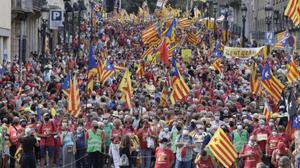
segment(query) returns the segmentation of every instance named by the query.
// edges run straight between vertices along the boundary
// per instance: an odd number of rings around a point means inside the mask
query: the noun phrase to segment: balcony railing
[[[32,12],[33,8],[33,0],[12,0],[12,11],[15,12]]]
[[[40,11],[43,5],[44,1],[45,0],[33,0],[33,10]]]
[[[228,4],[233,7],[233,8],[238,7],[242,4],[242,1],[240,0],[228,0]]]

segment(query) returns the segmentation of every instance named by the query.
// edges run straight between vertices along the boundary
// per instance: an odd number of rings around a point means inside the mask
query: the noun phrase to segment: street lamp
[[[274,10],[274,16],[275,28],[277,32],[279,30],[278,26],[279,22],[279,10]]]
[[[224,20],[223,25],[225,32],[225,45],[227,43],[228,39],[227,40],[228,34],[228,30],[229,26],[228,19],[229,11],[229,7],[226,3],[224,10],[225,10],[224,13],[225,11],[224,16]]]
[[[243,4],[241,8],[242,14],[242,20],[243,24],[242,31],[242,47],[244,47],[245,43],[245,25],[247,13],[247,8],[245,4]]]
[[[208,24],[210,19],[209,12],[210,2],[211,4],[212,0],[207,0],[206,3],[206,18],[207,16],[206,20],[207,18],[206,23],[207,28],[208,28]]]
[[[273,8],[270,4],[269,2],[268,2],[265,7],[265,18],[266,16],[265,21],[267,25],[267,31],[270,31],[271,27],[270,28],[272,21],[272,14]]]
[[[78,15],[78,40],[77,38],[78,42],[78,45],[80,45],[81,41],[80,35],[81,37],[81,31],[80,27],[81,23],[81,13],[86,10],[86,8],[84,4],[84,1],[82,0],[78,0],[78,12],[79,10]]]
[[[214,36],[215,40],[217,40],[216,27],[216,21],[217,7],[218,4],[216,0],[213,2],[213,6],[214,20]]]
[[[74,53],[76,47],[75,46],[75,14],[77,14],[79,9],[78,10],[78,5],[75,1],[73,4],[72,13],[72,49]]]
[[[41,10],[41,17],[42,15],[41,22],[42,22],[41,27],[42,43],[42,55],[44,58],[45,54],[45,47],[46,39],[47,27],[49,16],[49,9],[48,5],[44,5]]]
[[[64,15],[64,40],[63,39],[64,47],[64,51],[67,52],[68,50],[67,35],[67,28],[69,31],[68,15],[69,17],[69,15],[72,11],[73,10],[71,4],[70,6],[69,0],[64,0],[65,2],[64,6],[65,10]]]

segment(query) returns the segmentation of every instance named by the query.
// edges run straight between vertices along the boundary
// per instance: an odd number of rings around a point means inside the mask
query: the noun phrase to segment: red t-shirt
[[[121,141],[122,130],[120,129],[112,129],[111,132],[111,139],[112,143],[117,144],[119,144]]]
[[[49,121],[49,122],[41,124],[41,125],[38,129],[38,133],[40,134],[44,134],[44,135],[46,134],[53,133],[57,131],[55,124],[51,121]],[[44,138],[45,137],[41,137],[40,146],[55,146],[55,140],[53,135],[49,135],[51,136]]]
[[[197,164],[198,166],[198,168],[213,168],[213,164],[211,159],[209,155],[207,160],[203,160],[203,158],[200,158]]]
[[[281,137],[277,135],[275,136],[269,136],[268,141],[269,148],[268,149],[268,153],[266,153],[270,156],[272,156],[273,151],[276,149],[277,149],[277,145],[278,143],[281,139]]]
[[[140,129],[138,135],[140,146],[141,149],[146,149],[147,147],[147,138],[150,132],[150,129]]]
[[[259,146],[250,147],[249,145],[245,145],[242,150],[240,154],[243,155],[249,153],[253,154],[254,155],[250,157],[246,157],[244,160],[244,168],[256,168],[256,166],[260,161],[261,150],[260,150]]]
[[[171,167],[171,163],[174,159],[174,157],[173,153],[170,149],[166,148],[158,147],[157,146],[155,154],[156,158],[155,164],[154,168],[169,168]]]
[[[266,151],[267,138],[270,136],[270,131],[268,129],[264,128],[266,129],[262,129],[258,128],[253,131],[253,136],[254,134],[257,138],[257,142],[259,146],[262,151]],[[264,139],[266,140],[263,140]]]

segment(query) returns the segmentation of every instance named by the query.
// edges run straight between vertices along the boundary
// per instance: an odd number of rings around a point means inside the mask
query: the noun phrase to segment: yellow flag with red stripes
[[[220,127],[215,133],[211,140],[209,144],[208,143],[209,148],[217,160],[226,168],[227,168],[231,167],[238,157],[237,151],[235,149],[232,143],[224,131],[223,131]]]

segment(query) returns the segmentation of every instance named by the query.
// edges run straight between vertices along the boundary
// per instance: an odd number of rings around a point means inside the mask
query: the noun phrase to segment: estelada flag
[[[263,68],[262,77],[262,85],[268,94],[270,94],[275,102],[278,103],[279,99],[280,100],[283,89],[284,91],[284,86],[280,81],[280,80],[275,77],[271,72],[270,67],[268,63],[269,62],[267,62],[264,69]]]
[[[238,156],[238,155],[232,143],[224,131],[220,128],[215,132],[215,133],[210,142],[208,145],[209,148],[215,157],[225,168],[229,168],[236,160]]]

